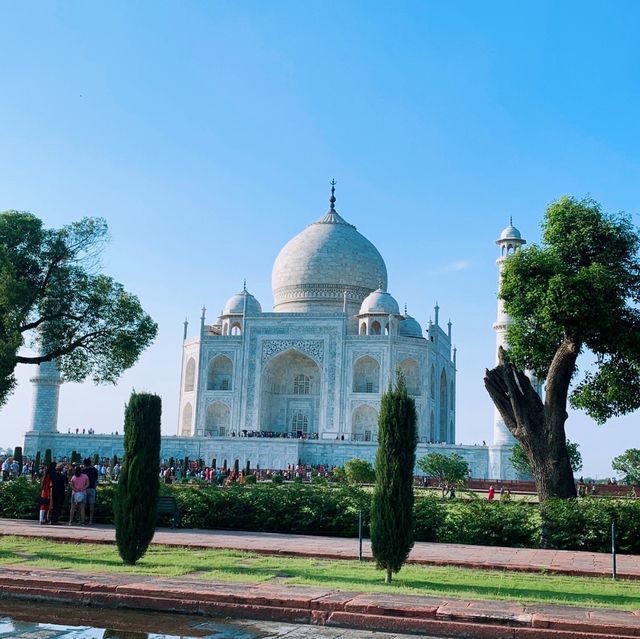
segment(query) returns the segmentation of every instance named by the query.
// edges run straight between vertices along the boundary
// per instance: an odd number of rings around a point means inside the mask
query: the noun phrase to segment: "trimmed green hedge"
[[[421,541],[520,547],[539,547],[543,526],[548,545],[555,548],[603,552],[610,552],[611,520],[616,517],[617,549],[620,553],[640,554],[640,500],[599,498],[548,501],[543,507],[521,502],[489,502],[484,499],[446,500],[431,495],[417,498],[414,509],[416,541]],[[189,528],[243,530],[262,532],[284,532],[346,536],[357,536],[358,511],[363,511],[364,532],[367,537],[371,496],[367,491],[344,484],[334,485],[289,483],[284,484],[262,483],[255,485],[223,487],[188,484],[160,485],[160,494],[174,496],[182,509],[182,526]],[[0,483],[0,518],[37,519],[39,486],[37,482],[20,479]],[[99,523],[112,523],[113,484],[100,484],[98,490],[95,520]],[[68,500],[62,516],[68,514]]]
[[[415,511],[416,526],[415,535],[417,541],[422,541],[516,547],[535,547],[539,544],[540,532],[540,522],[538,509],[526,503],[508,502],[489,502],[485,500],[458,501],[444,501],[434,496],[428,496],[416,500]]]

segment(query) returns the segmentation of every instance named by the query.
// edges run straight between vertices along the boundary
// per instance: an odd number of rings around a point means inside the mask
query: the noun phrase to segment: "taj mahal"
[[[273,309],[268,313],[246,287],[228,299],[216,321],[208,324],[204,307],[196,336],[189,336],[185,320],[182,350],[179,413],[176,435],[162,437],[161,457],[196,457],[220,466],[237,462],[242,467],[281,469],[291,464],[340,465],[355,457],[374,462],[377,446],[377,425],[381,396],[401,370],[418,412],[418,458],[432,451],[459,454],[468,462],[473,478],[512,479],[515,475],[508,460],[514,440],[496,412],[492,445],[455,445],[456,409],[456,349],[452,347],[452,324],[441,325],[438,304],[434,308],[433,320],[424,327],[399,306],[387,286],[387,267],[377,248],[336,210],[335,182],[332,182],[328,211],[287,242],[280,251],[272,267]],[[54,363],[43,363],[33,378],[34,395],[31,425],[24,438],[24,453],[31,455],[50,448],[54,456],[68,455],[71,450],[104,456],[123,454],[122,435],[59,433],[56,426],[61,378]],[[505,258],[526,242],[511,222],[497,240],[499,273]],[[495,346],[505,345],[508,319],[499,301]]]

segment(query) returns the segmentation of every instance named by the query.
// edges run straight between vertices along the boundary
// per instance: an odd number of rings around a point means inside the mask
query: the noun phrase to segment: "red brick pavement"
[[[560,574],[576,575],[611,576],[612,559],[610,554],[585,552],[462,545],[416,542],[408,561],[418,563],[436,565],[454,565],[464,567],[502,569],[536,572],[543,570]],[[152,543],[199,548],[219,548],[245,550],[258,553],[345,559],[357,558],[358,539],[284,534],[180,529],[158,529]],[[77,527],[59,526],[40,526],[36,521],[1,520],[0,535],[35,536],[77,542],[112,543],[115,537],[114,528],[110,526]],[[620,577],[635,579],[640,579],[640,555],[617,555],[617,572]],[[371,557],[370,544],[366,539],[363,546],[363,556]]]

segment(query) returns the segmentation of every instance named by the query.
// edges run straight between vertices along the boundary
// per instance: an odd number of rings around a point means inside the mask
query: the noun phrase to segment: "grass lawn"
[[[376,570],[373,563],[367,562],[288,558],[222,550],[195,550],[153,546],[134,568],[123,565],[114,546],[58,543],[47,540],[30,538],[0,537],[0,564],[22,564],[26,566],[64,570],[69,569],[89,574],[123,572],[160,576],[181,576],[218,581],[257,583],[277,579],[278,583],[289,585],[309,585],[354,591],[510,600],[531,603],[554,603],[582,606],[595,606],[633,610],[640,610],[640,581],[560,576],[542,573],[521,573],[506,571],[472,570],[460,568],[407,565],[396,575],[391,585],[383,584],[383,572]]]

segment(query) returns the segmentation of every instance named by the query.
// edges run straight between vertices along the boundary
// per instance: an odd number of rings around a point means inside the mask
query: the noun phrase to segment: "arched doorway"
[[[315,361],[299,351],[292,349],[273,357],[265,366],[262,373],[261,386],[260,429],[277,435],[293,437],[312,437],[317,434],[320,415],[320,403],[321,369]]]
[[[368,405],[362,405],[353,410],[352,421],[352,439],[359,441],[376,441],[377,437],[378,421],[378,415],[375,409]]]

